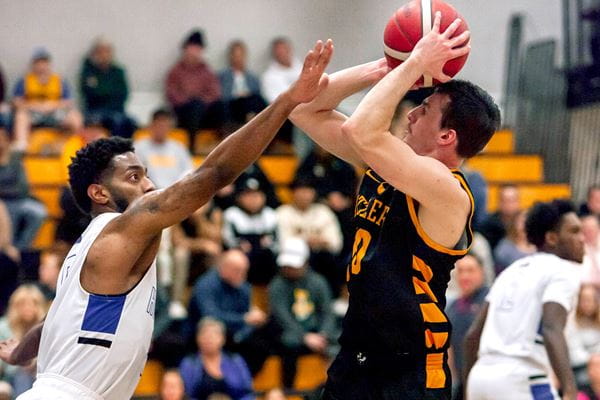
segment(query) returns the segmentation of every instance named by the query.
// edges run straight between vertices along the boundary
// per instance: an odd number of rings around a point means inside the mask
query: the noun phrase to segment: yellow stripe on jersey
[[[448,332],[433,332],[427,328],[425,331],[425,341],[427,348],[431,348],[435,347],[435,349],[442,349],[447,342],[448,338]]]
[[[433,353],[427,354],[426,363],[426,388],[431,389],[444,388],[446,381],[446,375],[443,367],[444,353]]]
[[[422,314],[423,318],[425,322],[434,323],[443,323],[448,322],[446,317],[442,311],[439,308],[436,303],[425,303],[423,304],[419,304]]]

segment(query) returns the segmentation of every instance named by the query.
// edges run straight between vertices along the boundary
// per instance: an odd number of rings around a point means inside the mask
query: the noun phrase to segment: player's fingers
[[[458,28],[462,23],[462,20],[459,18],[457,18],[449,25],[443,33],[444,38],[451,38]]]
[[[331,39],[329,39],[325,44],[322,52],[319,58],[317,67],[322,71],[326,68],[330,61],[334,50],[333,43]]]
[[[450,81],[452,79],[451,77],[447,75],[442,72],[435,78],[438,80],[443,83]]]
[[[466,44],[470,37],[470,31],[464,31],[464,32],[451,39],[450,39],[449,43],[452,48],[454,48]]]
[[[305,58],[303,66],[303,72],[306,71],[310,70],[310,69],[314,63],[316,56],[315,52],[312,50],[310,50]]]
[[[465,55],[469,53],[471,49],[471,47],[468,43],[467,45],[453,49],[451,52],[451,57],[454,58],[460,57]]]
[[[432,27],[432,31],[436,33],[440,33],[441,17],[442,16],[440,11],[438,11],[435,13],[434,22]]]

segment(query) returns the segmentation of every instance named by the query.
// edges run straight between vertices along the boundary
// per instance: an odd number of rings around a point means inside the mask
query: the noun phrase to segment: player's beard
[[[116,212],[122,213],[127,209],[129,205],[129,202],[126,198],[121,192],[113,188],[111,191],[111,195],[116,208]]]

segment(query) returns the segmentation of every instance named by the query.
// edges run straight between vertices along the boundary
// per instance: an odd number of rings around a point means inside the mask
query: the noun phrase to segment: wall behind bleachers
[[[54,54],[56,69],[63,72],[74,85],[83,54],[93,38],[102,33],[115,42],[118,57],[128,68],[133,91],[161,91],[165,73],[176,57],[183,36],[194,26],[204,27],[208,37],[208,59],[217,68],[223,65],[225,44],[234,37],[243,37],[250,44],[252,68],[261,72],[267,64],[267,44],[272,37],[283,33],[292,38],[298,50],[303,52],[317,38],[332,37],[336,43],[336,55],[331,68],[336,69],[372,59],[381,55],[381,33],[389,15],[405,1],[401,0],[187,0],[166,1],[150,0],[115,1],[111,0],[84,1],[66,0],[28,0],[20,1],[0,0],[0,63],[12,86],[27,64],[33,48],[43,44]],[[514,12],[526,13],[525,30],[526,40],[561,36],[560,0],[452,0],[453,4],[463,13],[474,33],[472,54],[462,76],[478,83],[498,97],[502,89],[506,33],[509,15]]]

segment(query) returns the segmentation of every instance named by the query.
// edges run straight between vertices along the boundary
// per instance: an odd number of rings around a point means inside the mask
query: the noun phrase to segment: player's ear
[[[440,145],[448,145],[454,143],[457,139],[457,135],[455,130],[453,129],[447,129],[441,132],[443,133],[440,135],[438,140]]]
[[[107,190],[103,185],[99,184],[92,184],[88,186],[87,193],[89,198],[90,197],[94,203],[104,205],[108,204],[110,199],[109,194]]]
[[[558,232],[554,231],[550,230],[552,231],[547,231],[545,234],[545,243],[550,247],[556,247],[558,243],[559,238],[558,237]]]

